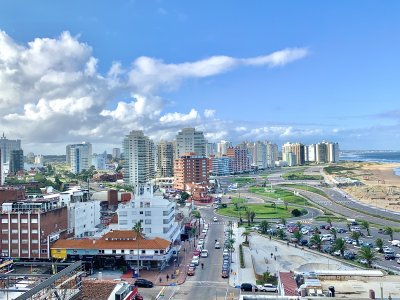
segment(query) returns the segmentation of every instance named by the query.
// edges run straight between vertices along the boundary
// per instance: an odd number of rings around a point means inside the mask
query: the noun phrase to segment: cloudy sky
[[[180,128],[195,127],[205,132],[210,142],[225,139],[237,142],[244,140],[270,140],[276,143],[293,142],[314,143],[325,139],[339,142],[342,149],[400,149],[400,83],[399,1],[388,1],[381,5],[378,1],[341,1],[328,4],[317,1],[255,1],[251,3],[226,1],[146,1],[94,1],[27,1],[17,0],[4,2],[0,11],[0,129],[10,139],[21,138],[25,152],[33,151],[38,154],[63,154],[66,144],[87,141],[94,143],[94,150],[98,152],[121,146],[122,137],[132,130],[141,129],[156,140],[173,138]]]

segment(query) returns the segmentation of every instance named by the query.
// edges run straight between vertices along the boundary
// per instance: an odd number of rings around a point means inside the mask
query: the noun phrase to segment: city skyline
[[[144,134],[155,140],[173,140],[178,131],[188,126],[203,131],[208,142],[227,140],[236,144],[245,140],[269,140],[280,145],[286,142],[316,143],[323,140],[338,142],[343,150],[398,150],[399,107],[396,98],[400,92],[396,81],[400,63],[397,58],[400,44],[393,38],[400,26],[396,13],[399,4],[394,2],[385,6],[369,1],[330,5],[311,1],[307,7],[299,3],[258,1],[251,6],[230,3],[228,11],[223,3],[204,2],[199,4],[157,1],[122,1],[117,4],[89,1],[84,4],[74,1],[66,3],[25,3],[18,1],[5,4],[0,13],[0,126],[8,139],[21,139],[24,153],[63,154],[67,144],[89,141],[95,153],[121,146],[124,136],[133,130],[143,130]]]

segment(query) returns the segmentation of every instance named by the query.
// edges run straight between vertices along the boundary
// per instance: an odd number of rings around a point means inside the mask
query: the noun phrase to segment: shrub
[[[298,209],[293,209],[292,212],[291,212],[294,217],[298,217],[302,215],[301,211]]]

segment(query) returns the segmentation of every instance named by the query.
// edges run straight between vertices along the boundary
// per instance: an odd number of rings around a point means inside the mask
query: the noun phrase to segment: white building
[[[68,228],[69,232],[73,232],[75,237],[82,237],[89,236],[93,235],[97,228],[96,228],[100,223],[100,201],[92,200],[91,202],[88,198],[88,191],[77,188],[60,193],[60,202],[62,206],[66,205],[68,209]]]
[[[180,224],[175,221],[176,207],[176,203],[167,199],[163,199],[162,197],[153,195],[153,187],[150,185],[145,185],[135,189],[136,191],[134,199],[129,202],[119,204],[117,212],[118,216],[118,230],[127,230],[132,229],[137,222],[142,222],[143,233],[144,233],[146,237],[160,237],[173,242],[180,237],[181,229]]]
[[[71,144],[66,147],[67,153],[67,159],[69,159],[68,163],[70,164],[72,173],[76,174],[80,173],[84,170],[88,170],[92,165],[92,146],[89,142],[84,142],[80,144]]]
[[[135,130],[129,133],[123,140],[124,158],[124,181],[129,184],[135,186],[139,184],[145,184],[155,177],[156,159],[156,155],[155,146],[152,140],[148,137],[144,135],[143,131]]]
[[[269,141],[265,141],[264,143],[266,147],[266,153],[267,167],[270,168],[274,168],[275,166],[275,162],[278,161],[278,145],[273,143]]]
[[[212,155],[216,155],[217,153],[217,144],[213,142],[211,142],[206,144],[206,156],[209,157]]]
[[[113,148],[112,151],[112,158],[116,159],[120,159],[121,155],[121,151],[120,148]]]
[[[107,168],[107,164],[106,166],[107,160],[107,152],[105,151],[104,153],[100,154],[93,154],[92,161],[92,163],[96,170],[106,170]]]
[[[206,156],[206,148],[207,142],[204,137],[203,132],[194,130],[195,128],[183,128],[176,137],[176,158],[179,158],[186,153],[193,152],[198,156]]]
[[[232,147],[232,143],[228,141],[224,140],[222,140],[218,143],[217,144],[217,151],[219,156],[222,156],[227,154],[227,149],[230,147]]]

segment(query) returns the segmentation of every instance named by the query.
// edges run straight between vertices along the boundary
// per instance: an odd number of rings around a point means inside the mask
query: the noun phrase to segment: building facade
[[[304,165],[305,161],[305,148],[304,144],[298,143],[285,143],[282,147],[282,159],[287,162],[288,162],[289,165]],[[288,159],[290,157],[294,164],[290,164],[286,159]],[[294,156],[294,162],[292,156],[291,156],[287,154],[292,153]]]
[[[120,148],[113,148],[112,151],[112,158],[116,159],[120,159],[121,157],[121,152]]]
[[[222,176],[231,174],[232,173],[232,158],[226,156],[222,156],[220,157],[210,157],[208,158],[209,170],[210,174],[218,176]]]
[[[208,184],[209,175],[207,158],[203,156],[199,156],[194,153],[188,153],[182,156],[174,161],[174,188],[180,190],[186,190],[186,183],[203,184]]]
[[[203,132],[194,130],[196,128],[184,128],[177,134],[176,139],[176,158],[179,158],[186,153],[194,153],[199,156],[206,156],[206,149],[207,141],[205,140]]]
[[[155,161],[156,155],[155,150],[155,146],[152,140],[143,134],[143,131],[131,131],[125,138],[123,142],[124,164],[123,162],[124,174],[124,181],[129,184],[135,186],[139,184],[145,184],[155,177]]]
[[[21,140],[17,139],[18,140],[10,140],[5,137],[4,132],[3,134],[0,138],[0,146],[2,161],[4,163],[8,163],[10,159],[11,151],[14,150],[21,150]]]
[[[158,237],[173,242],[180,237],[181,229],[179,223],[175,221],[176,211],[176,203],[158,196],[154,196],[153,191],[153,187],[150,185],[145,185],[136,189],[134,199],[126,203],[119,204],[117,212],[118,216],[118,230],[127,230],[132,229],[137,222],[141,222],[144,234],[147,237],[153,238]]]
[[[66,147],[68,163],[70,164],[71,169],[70,169],[72,173],[77,174],[81,173],[84,170],[89,170],[92,165],[92,147],[91,143],[85,142],[79,144],[71,144]]]
[[[233,173],[240,173],[247,172],[251,171],[250,159],[249,154],[247,148],[236,146],[237,147],[228,148],[227,151],[227,156],[232,159],[231,160],[231,169]]]
[[[231,147],[232,147],[232,143],[228,141],[224,140],[222,140],[218,143],[217,144],[217,151],[219,156],[223,156],[227,154],[227,149]]]
[[[24,161],[23,150],[21,149],[17,149],[19,150],[11,150],[10,152],[9,169],[9,173],[15,174],[16,173],[24,170]]]
[[[157,177],[172,177],[173,175],[174,159],[174,146],[172,142],[165,141],[161,141],[157,146]]]

